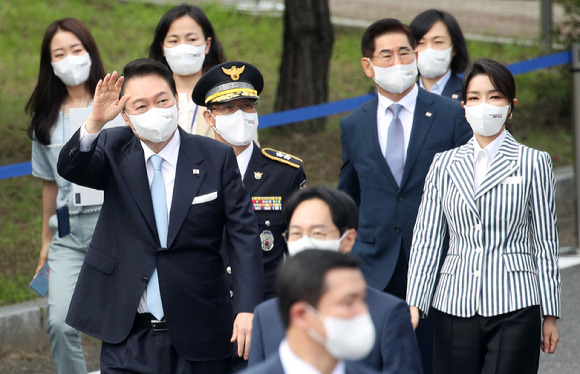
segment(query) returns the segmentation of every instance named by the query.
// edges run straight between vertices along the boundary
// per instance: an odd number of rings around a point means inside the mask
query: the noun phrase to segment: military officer
[[[258,122],[257,101],[264,84],[262,75],[257,68],[247,62],[233,61],[215,66],[202,76],[193,91],[192,98],[196,104],[207,107],[203,115],[208,124],[215,132],[216,139],[233,147],[243,181],[252,201],[259,227],[264,266],[264,299],[272,298],[275,292],[274,285],[276,271],[287,250],[282,235],[284,228],[282,213],[283,204],[293,191],[305,186],[306,178],[300,159],[286,153],[267,148],[261,149],[253,140],[257,132]],[[227,274],[237,271],[229,267],[226,257]],[[235,290],[231,291],[235,298]]]

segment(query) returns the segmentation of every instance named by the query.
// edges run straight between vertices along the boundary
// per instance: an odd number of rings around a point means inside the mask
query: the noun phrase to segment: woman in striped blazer
[[[420,313],[426,314],[431,304],[435,310],[434,373],[537,373],[540,347],[547,353],[553,353],[559,340],[556,321],[560,314],[561,279],[558,266],[559,246],[556,228],[555,180],[549,155],[518,143],[506,129],[515,105],[515,82],[511,73],[504,66],[493,60],[481,59],[475,62],[464,78],[462,89],[463,105],[475,136],[465,145],[436,155],[426,179],[422,201],[414,230],[409,266],[407,298],[413,325],[418,326]],[[438,275],[443,242],[448,233],[449,247]]]

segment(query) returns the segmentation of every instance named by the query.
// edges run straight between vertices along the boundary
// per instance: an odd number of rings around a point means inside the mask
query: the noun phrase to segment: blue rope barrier
[[[300,122],[333,115],[353,110],[374,96],[371,94],[367,94],[362,96],[300,108],[260,116],[259,120],[260,124],[260,129],[284,125],[291,123]],[[572,59],[572,55],[571,50],[566,51],[536,58],[507,65],[507,68],[515,75],[565,64],[571,63]],[[22,176],[31,174],[31,161],[22,163],[4,166],[0,166],[0,180],[9,178]]]

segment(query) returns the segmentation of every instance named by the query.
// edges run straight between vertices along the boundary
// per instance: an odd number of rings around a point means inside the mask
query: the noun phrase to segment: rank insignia
[[[254,211],[282,211],[282,196],[252,196],[252,202]]]
[[[254,172],[254,177],[256,180],[260,180],[262,177],[263,173],[261,172]]]
[[[273,248],[274,244],[274,237],[271,231],[267,230],[265,230],[260,234],[261,246],[262,250],[265,251],[269,251]]]
[[[240,75],[244,72],[245,68],[245,65],[239,68],[237,66],[233,66],[230,68],[226,68],[222,67],[223,72],[231,77],[232,81],[237,81],[240,79]]]

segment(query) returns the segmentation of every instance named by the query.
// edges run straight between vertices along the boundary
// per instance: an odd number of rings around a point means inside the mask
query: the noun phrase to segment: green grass
[[[111,0],[79,1],[49,0],[4,0],[0,12],[0,108],[3,117],[0,123],[0,165],[29,161],[31,142],[26,135],[27,118],[24,113],[24,106],[36,83],[41,40],[46,27],[56,19],[75,15],[90,28],[99,46],[107,71],[120,70],[129,61],[146,55],[156,24],[161,16],[170,6],[148,5],[137,2],[122,2]],[[21,301],[36,297],[27,287],[36,266],[40,242],[41,214],[41,181],[29,176],[0,181],[0,305]],[[571,164],[572,160],[569,97],[569,74],[564,67],[517,77],[519,103],[513,121],[514,133],[517,138],[530,146],[549,151],[557,165]],[[260,114],[273,112],[281,54],[283,24],[280,18],[251,16],[208,4],[201,4],[224,46],[228,59],[248,61],[259,67],[266,79],[260,107]],[[284,150],[303,158],[309,184],[336,183],[341,161],[340,136],[337,125],[342,115],[328,117],[326,131],[318,134],[304,134],[274,129],[260,130],[260,140],[263,145]],[[373,85],[364,75],[360,66],[360,39],[364,30],[336,26],[334,47],[329,76],[329,100],[334,101],[368,93]],[[469,42],[469,48],[472,58],[489,57],[508,63],[539,56],[539,49],[532,47],[475,42]]]

